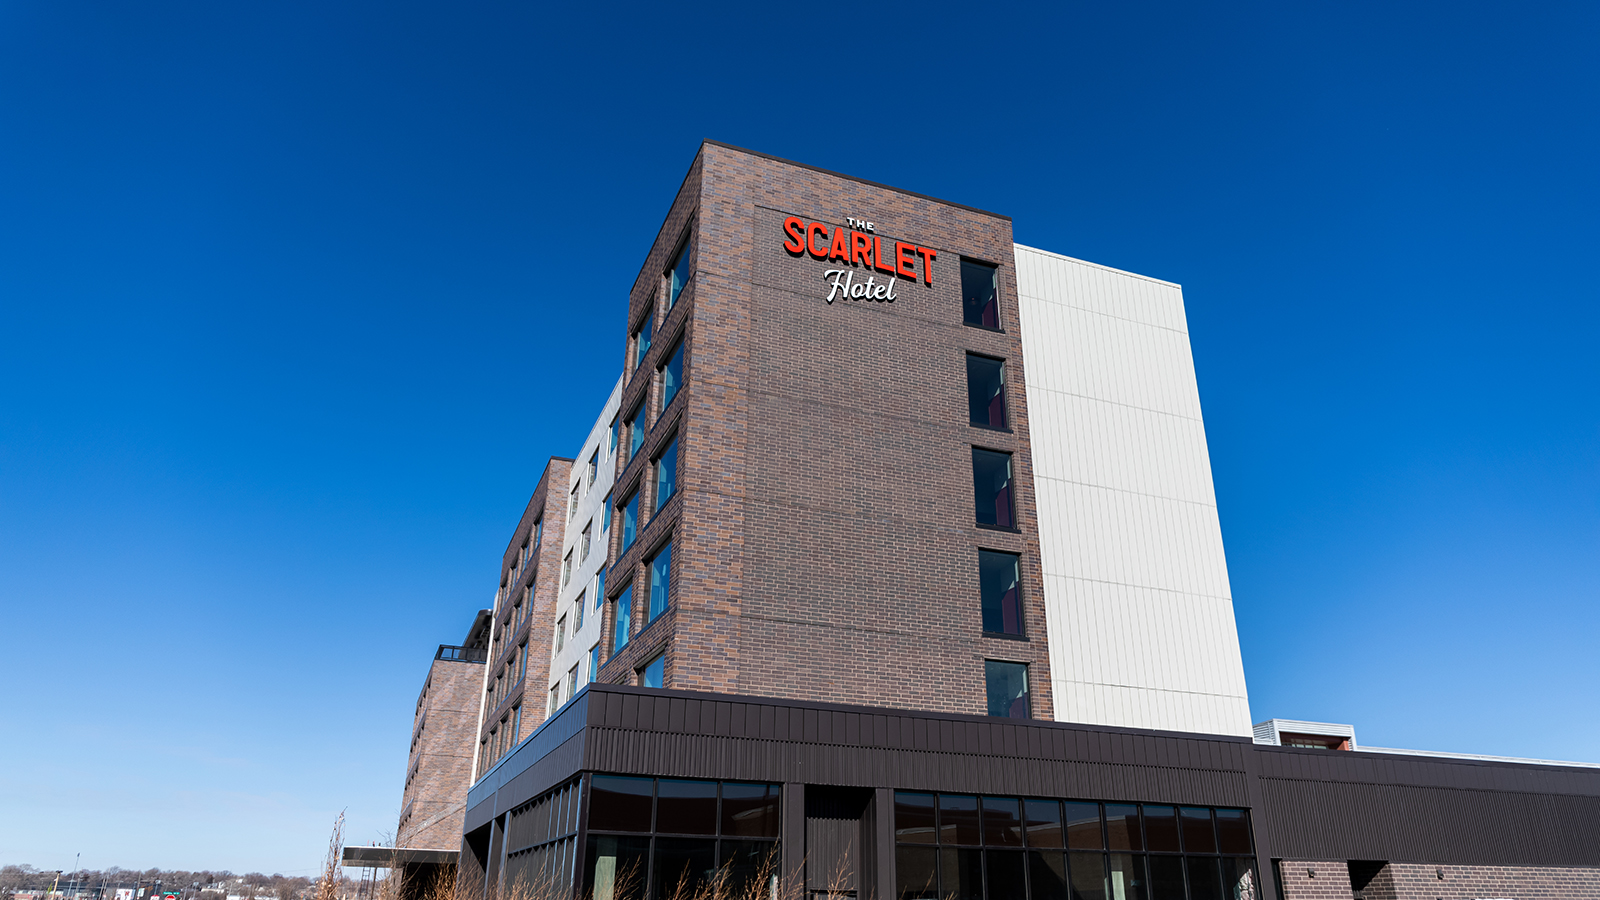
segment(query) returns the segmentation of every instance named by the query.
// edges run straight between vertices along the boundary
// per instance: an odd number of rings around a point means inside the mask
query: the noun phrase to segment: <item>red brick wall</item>
[[[396,846],[429,849],[456,849],[460,844],[482,686],[483,664],[436,659],[432,664],[414,723],[414,742],[408,761],[408,777],[402,800],[402,817],[396,832]]]
[[[1029,662],[1034,717],[1051,717],[1048,664],[1010,221],[708,143],[695,163],[648,257],[631,299],[630,329],[643,316],[691,214],[699,251],[691,288],[657,330],[648,371],[665,357],[681,328],[690,341],[684,394],[651,430],[640,460],[626,465],[614,496],[624,498],[637,477],[649,489],[645,460],[678,429],[681,496],[646,527],[634,551],[613,560],[612,595],[633,575],[639,623],[648,591],[642,560],[670,531],[674,537],[675,611],[640,637],[601,677],[615,682],[669,643],[667,686],[969,713],[984,713],[984,658]],[[847,215],[872,220],[880,236],[936,249],[931,282],[899,280],[896,303],[825,302],[827,263],[783,252],[780,222],[790,214],[845,227]],[[979,547],[1021,553],[1026,641],[982,636],[977,577]],[[973,445],[1012,452],[1019,529],[1008,533],[974,526],[970,450]],[[1010,434],[976,429],[967,425],[965,355],[970,350],[1007,359]],[[963,254],[1000,265],[1002,334],[962,326],[959,267]],[[623,409],[659,390],[652,371],[625,387]]]
[[[1489,900],[1497,898],[1572,900],[1600,898],[1600,869],[1473,866],[1443,866],[1407,863],[1389,863],[1369,884],[1363,893],[1364,900]],[[1353,896],[1346,860],[1300,861],[1283,860],[1279,866],[1285,900],[1350,900]],[[1307,869],[1315,870],[1315,877],[1307,876]]]

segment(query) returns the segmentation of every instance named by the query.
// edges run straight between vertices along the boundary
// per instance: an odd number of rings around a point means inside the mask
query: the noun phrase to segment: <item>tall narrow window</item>
[[[661,410],[665,410],[682,387],[683,369],[684,344],[680,342],[665,365],[661,368]]]
[[[961,262],[961,275],[964,324],[998,330],[1000,326],[998,315],[998,300],[997,269],[993,266],[964,259]]]
[[[608,447],[608,455],[616,452],[618,441],[618,435],[620,415],[613,417],[609,428]]]
[[[639,670],[641,686],[652,688],[663,688],[664,674],[664,654],[657,656]]]
[[[627,422],[628,434],[628,452],[627,459],[631,460],[638,452],[644,440],[646,428],[646,404],[641,402],[639,406],[630,416]]]
[[[612,654],[622,650],[627,644],[631,636],[631,622],[633,601],[631,584],[619,596],[615,602],[613,646]]]
[[[542,532],[543,528],[542,517],[536,521],[534,527],[534,533],[533,544],[536,549],[542,541]]]
[[[592,486],[597,476],[598,470],[599,450],[596,449],[588,462],[586,474],[586,486]]]
[[[995,660],[985,660],[987,715],[1017,718],[1030,718],[1027,666],[1023,663]]]
[[[570,550],[565,557],[563,563],[561,582],[561,587],[565,588],[570,579],[572,564],[572,554]]]
[[[579,665],[575,664],[567,671],[566,680],[565,697],[569,700],[574,696],[577,690]]]
[[[650,600],[648,621],[653,621],[666,611],[668,606],[670,590],[672,546],[668,542],[650,562]]]
[[[588,664],[587,679],[590,683],[596,681],[598,672],[600,667],[600,645],[597,641],[590,649],[588,653]]]
[[[555,652],[559,653],[563,649],[566,629],[566,618],[562,617],[556,624],[555,629],[554,642]]]
[[[549,696],[547,707],[547,716],[553,715],[556,710],[559,706],[560,698],[560,687],[559,683],[550,687]]]
[[[591,540],[592,522],[590,525],[586,525],[581,534],[580,543],[579,562],[581,563],[586,560],[590,552]]]
[[[569,497],[569,505],[568,514],[569,518],[575,514],[578,504],[580,493],[581,485],[574,485]]]
[[[512,723],[510,734],[511,745],[514,746],[520,734],[521,714],[521,703],[513,708],[511,717]]]
[[[603,566],[596,574],[596,581],[594,591],[596,609],[599,609],[603,602],[606,570]]]
[[[1012,481],[1012,454],[973,448],[972,453],[976,524],[1008,528],[1015,527]]]
[[[517,678],[519,682],[525,680],[528,660],[527,645],[525,641],[519,648],[521,659]]]
[[[586,605],[584,596],[581,592],[574,602],[573,611],[573,622],[572,631],[574,638],[583,627]]]
[[[1004,379],[1004,364],[1002,360],[973,354],[967,354],[967,370],[970,424],[986,428],[1003,429],[1007,427],[1006,403]]]
[[[622,539],[620,552],[625,552],[630,548],[637,536],[639,520],[639,498],[640,492],[636,490],[626,502],[622,510]]]
[[[651,347],[654,309],[654,297],[651,302],[652,308],[632,337],[634,353],[632,362],[633,370],[637,370]]]
[[[678,439],[675,435],[655,463],[657,473],[654,509],[659,509],[667,503],[676,491],[677,471],[677,449]]]
[[[603,503],[602,522],[602,532],[608,532],[611,526],[612,512],[612,495],[608,493]]]
[[[1020,595],[1018,584],[1019,557],[1014,554],[979,549],[979,573],[983,632],[1016,635],[1022,634]]]
[[[693,253],[693,243],[692,238],[686,238],[677,253],[670,270],[669,275],[670,279],[668,309],[672,308],[692,275]]]

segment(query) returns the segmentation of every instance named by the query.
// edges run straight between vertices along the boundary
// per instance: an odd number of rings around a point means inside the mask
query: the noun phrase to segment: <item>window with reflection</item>
[[[972,900],[1260,900],[1246,810],[1163,806],[1138,804],[897,791],[893,796],[898,900],[944,900],[958,896]],[[1171,850],[1151,851],[1146,826],[1153,821],[1179,842]]]
[[[655,500],[655,509],[659,509],[669,501],[676,491],[678,464],[678,437],[674,436],[655,461],[656,477]]]
[[[621,543],[619,552],[626,552],[632,545],[637,537],[639,525],[639,500],[640,492],[636,489],[624,503],[622,510],[622,528]]]
[[[521,884],[528,891],[548,889],[542,896],[558,896],[571,893],[573,886],[571,867],[575,856],[582,788],[580,780],[574,779],[511,811],[506,819],[505,842],[506,853],[503,876],[507,885]]]
[[[631,413],[626,423],[628,432],[628,452],[627,459],[631,460],[636,456],[643,443],[647,429],[646,424],[646,403],[640,402],[639,406]]]
[[[1015,528],[1012,477],[1012,455],[1009,453],[973,448],[972,457],[976,521],[978,525],[1008,528]]]
[[[998,660],[985,660],[987,715],[1025,719],[1030,717],[1027,664],[1023,663]]]
[[[727,879],[727,896],[745,897],[777,890],[780,785],[772,784],[640,778],[596,774],[591,779],[591,801],[582,893],[597,900],[669,900],[675,896],[691,897],[718,878]]]
[[[616,598],[613,620],[613,655],[623,649],[629,641],[631,636],[631,624],[633,601],[631,584]]]
[[[683,383],[683,371],[684,345],[680,342],[669,358],[666,364],[660,369],[661,375],[661,410],[666,410],[681,388]]]
[[[967,370],[970,424],[984,428],[1005,429],[1008,424],[1005,393],[1004,364],[1002,360],[975,354],[967,354]]]
[[[646,316],[630,339],[633,349],[632,367],[635,372],[643,361],[650,348],[652,339],[654,297],[651,302],[652,312]]]
[[[655,657],[638,671],[638,679],[641,686],[649,688],[664,688],[664,653]]]
[[[649,612],[647,623],[654,621],[668,609],[670,596],[672,544],[668,542],[649,562],[650,581]]]
[[[673,307],[692,276],[693,254],[693,242],[692,237],[686,237],[676,253],[668,274],[669,286],[668,310]]]
[[[998,330],[1000,326],[998,314],[998,274],[995,266],[970,260],[963,259],[960,266],[963,303],[963,320],[966,325]]]
[[[983,632],[1020,636],[1023,632],[1019,585],[1019,557],[1015,554],[980,549],[978,553],[982,622]]]

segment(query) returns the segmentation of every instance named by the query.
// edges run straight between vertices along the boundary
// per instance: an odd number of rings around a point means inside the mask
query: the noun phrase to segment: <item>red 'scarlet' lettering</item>
[[[922,269],[920,275],[927,285],[932,285],[932,262],[937,256],[936,250],[893,240],[888,247],[881,236],[818,222],[807,222],[798,216],[788,216],[782,223],[783,249],[792,256],[808,255],[820,261],[834,261],[898,276],[911,281],[917,280],[919,256]],[[835,290],[846,291],[850,289],[839,284]],[[886,299],[893,299],[891,292]]]

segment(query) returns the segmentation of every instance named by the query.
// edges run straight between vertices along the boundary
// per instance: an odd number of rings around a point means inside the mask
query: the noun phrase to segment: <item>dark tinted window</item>
[[[1024,811],[1026,817],[1027,845],[1031,847],[1049,847],[1058,848],[1063,846],[1063,832],[1060,805],[1058,801],[1050,800],[1025,800]]]
[[[1011,454],[973,448],[972,453],[976,520],[978,524],[1003,527],[1014,527],[1012,487]]]
[[[1026,664],[986,659],[985,663],[987,715],[1017,718],[1030,718]]]
[[[1213,857],[1186,857],[1189,891],[1189,900],[1223,900],[1219,878],[1218,866],[1219,860]]]
[[[1144,856],[1112,853],[1107,856],[1107,874],[1110,896],[1116,900],[1148,900],[1148,891],[1144,868]]]
[[[1251,841],[1248,818],[1245,810],[1229,809],[1217,809],[1215,813],[1219,848],[1219,852],[1231,854],[1251,854]]]
[[[1099,807],[1097,803],[1069,802],[1064,804],[1065,810],[1069,848],[1098,850],[1103,848]]]
[[[655,844],[652,878],[654,898],[684,898],[702,896],[716,870],[716,843],[715,839],[669,838],[657,837]]]
[[[1143,849],[1137,806],[1130,804],[1105,804],[1105,815],[1109,848],[1113,850],[1127,850],[1138,851]]]
[[[1000,429],[1007,427],[1003,364],[1002,360],[971,354],[967,354],[967,367],[970,425]]]
[[[609,430],[608,443],[608,453],[614,453],[617,447],[619,423],[620,416],[615,416],[611,422]]]
[[[899,900],[939,900],[936,864],[938,851],[934,848],[910,847],[901,846],[896,850],[896,871],[897,893]]]
[[[678,834],[715,834],[717,821],[717,782],[661,779],[658,785],[657,795],[656,832]]]
[[[986,632],[1019,635],[1023,633],[1018,582],[1018,555],[986,550],[979,550],[979,559],[982,620],[982,629]]]
[[[1258,880],[1254,872],[1253,860],[1242,858],[1222,858],[1221,862],[1223,883],[1222,887],[1225,898],[1244,900],[1258,896],[1257,891]]]
[[[975,845],[981,843],[977,796],[941,794],[939,798],[939,818],[940,843]]]
[[[665,410],[683,385],[683,367],[684,347],[681,342],[675,350],[666,365],[661,369],[662,379],[661,408]]]
[[[983,900],[981,869],[982,863],[982,851],[977,849],[963,849],[943,848],[940,852],[940,873],[941,899],[946,900]]]
[[[778,870],[777,844],[770,841],[733,841],[723,840],[721,844],[719,864],[727,873],[727,897],[738,898],[761,896],[760,892],[751,890]]]
[[[650,831],[652,779],[597,775],[592,778],[592,796],[589,827],[594,830],[635,831]]]
[[[983,797],[982,803],[984,843],[990,846],[1012,846],[1019,847],[1023,845],[1023,838],[1020,815],[1020,800],[1013,798]],[[1017,864],[1019,874],[1021,865],[1020,860]]]
[[[692,239],[686,239],[678,251],[670,270],[670,277],[668,309],[674,305],[688,282],[692,273],[693,251]]]
[[[1034,851],[1028,853],[1028,863],[1031,892],[1031,900],[1067,900],[1068,895],[1067,876],[1064,856],[1058,852],[1040,852]]]
[[[660,509],[672,496],[676,490],[677,462],[678,458],[677,449],[678,438],[674,436],[657,460],[656,465],[657,472],[655,508]]]
[[[722,788],[721,834],[754,837],[779,837],[779,785],[725,783]]]
[[[632,414],[627,421],[628,433],[628,459],[632,459],[638,452],[644,440],[646,429],[645,404],[641,402],[640,406]]]
[[[1106,900],[1104,858],[1101,853],[1068,853],[1072,900]]]
[[[1153,851],[1176,852],[1180,849],[1179,844],[1176,808],[1168,806],[1155,806],[1145,805],[1143,809],[1146,843],[1146,849]]]
[[[1181,813],[1184,851],[1190,853],[1216,853],[1216,843],[1209,808],[1201,807],[1183,807]]]
[[[897,792],[895,794],[895,824],[897,841],[912,843],[936,843],[935,796],[930,793]]]
[[[648,865],[650,837],[626,837],[591,835],[587,842],[585,882],[585,896],[607,896],[617,900],[636,900],[643,897]],[[593,816],[591,811],[591,828]]]
[[[1151,900],[1185,900],[1183,858],[1175,856],[1157,856],[1153,855],[1148,857]],[[1150,808],[1146,806],[1146,813],[1148,817]]]
[[[1020,850],[988,850],[985,855],[985,877],[987,888],[987,896],[992,900],[1005,900],[1009,898],[1024,898],[1026,894],[1025,877],[1024,873],[1025,861],[1024,853]]]
[[[961,263],[961,274],[964,323],[994,329],[999,329],[997,285],[997,269],[992,266],[963,259]]]

